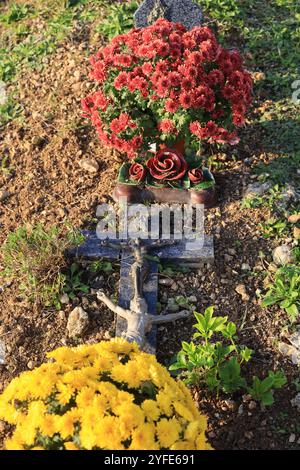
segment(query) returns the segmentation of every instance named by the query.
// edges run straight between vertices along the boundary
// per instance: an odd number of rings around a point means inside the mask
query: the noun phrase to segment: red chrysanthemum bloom
[[[176,128],[173,123],[170,119],[163,119],[158,125],[158,129],[163,133],[169,134],[174,133],[176,132]]]
[[[234,144],[237,140],[233,127],[242,125],[245,121],[245,114],[251,103],[253,85],[251,75],[244,69],[242,60],[238,52],[227,50],[220,46],[210,28],[200,26],[188,31],[183,25],[160,19],[148,27],[133,29],[127,33],[115,37],[110,44],[102,47],[90,60],[92,69],[90,76],[99,88],[82,100],[83,115],[90,120],[96,128],[97,134],[104,143],[126,153],[131,158],[139,152],[149,151],[149,145],[154,142],[161,143],[169,135],[176,133],[179,139],[188,139],[192,147],[197,148],[199,138],[212,142],[227,142]]]

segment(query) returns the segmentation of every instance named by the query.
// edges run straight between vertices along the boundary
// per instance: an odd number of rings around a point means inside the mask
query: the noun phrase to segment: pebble
[[[251,431],[246,431],[244,434],[247,439],[251,440],[254,436],[253,432]]]
[[[0,190],[0,202],[3,202],[4,201],[11,196],[11,193],[7,192],[9,191],[4,190]]]
[[[68,304],[69,302],[69,298],[68,294],[65,293],[61,295],[60,298],[60,302],[63,304]]]
[[[174,281],[173,281],[170,287],[172,290],[177,291],[178,289],[178,284]]]
[[[61,310],[61,311],[58,312],[58,318],[63,321],[66,319],[65,312]]]
[[[241,404],[238,408],[238,414],[241,415],[243,414],[244,409],[243,408],[243,404]]]
[[[241,270],[244,271],[251,271],[251,268],[249,264],[247,263],[243,263],[241,267]]]
[[[249,410],[251,410],[251,411],[255,409],[256,409],[257,405],[255,401],[251,400],[248,405]]]
[[[163,279],[159,279],[159,284],[165,286],[171,286],[173,284],[173,280],[168,278],[161,278]]]
[[[271,187],[270,183],[267,182],[263,183],[256,182],[254,183],[249,184],[245,191],[244,196],[246,198],[252,198],[257,196],[261,196],[267,192],[270,188]]]
[[[272,254],[274,263],[278,266],[280,266],[288,264],[293,262],[294,260],[294,256],[289,245],[280,245],[274,249]]]
[[[82,169],[87,171],[91,173],[97,173],[99,170],[99,164],[93,159],[82,159],[84,160],[80,160],[79,164]]]
[[[296,436],[293,432],[289,437],[289,443],[294,443],[296,439]]]
[[[298,240],[300,237],[300,228],[296,227],[294,227],[293,231],[293,235],[296,240]]]
[[[33,370],[35,366],[35,362],[31,360],[29,361],[28,361],[27,365],[28,369],[32,370],[32,368]]]
[[[300,213],[296,213],[298,214],[293,214],[288,217],[288,222],[292,223],[296,223],[300,222]]]
[[[188,297],[188,301],[193,303],[197,303],[198,300],[196,296],[194,295],[192,295]]]
[[[244,284],[240,284],[236,286],[235,290],[242,298],[242,300],[247,301],[249,301],[250,298],[248,294],[247,293],[246,288]]]
[[[232,256],[228,254],[224,254],[224,260],[227,262],[231,262],[233,260],[233,256]]]
[[[88,314],[84,311],[82,307],[75,307],[77,308],[73,309],[68,318],[67,327],[68,335],[70,338],[74,338],[80,336],[84,332],[87,327],[89,323],[89,319]]]

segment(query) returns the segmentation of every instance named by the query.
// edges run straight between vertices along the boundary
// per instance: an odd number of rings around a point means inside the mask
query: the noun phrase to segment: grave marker
[[[202,21],[202,12],[200,6],[190,0],[144,0],[144,1],[135,13],[134,17],[135,21],[135,26],[139,28],[146,27],[155,22],[159,18],[164,18],[172,22],[183,24],[189,30],[196,26],[200,25]]]

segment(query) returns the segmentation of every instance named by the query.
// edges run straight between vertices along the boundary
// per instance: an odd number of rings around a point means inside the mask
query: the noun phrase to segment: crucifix
[[[157,310],[158,284],[158,261],[172,261],[195,269],[205,262],[210,263],[214,260],[213,237],[205,235],[203,245],[198,249],[189,249],[185,239],[177,240],[148,239],[142,240],[138,238],[126,240],[112,239],[101,240],[97,237],[96,232],[83,232],[85,239],[84,244],[71,250],[70,254],[79,258],[121,260],[118,304],[114,303],[103,291],[99,290],[96,297],[117,315],[116,328],[116,336],[121,336],[130,341],[136,341],[143,350],[155,354],[156,346],[156,333],[157,325],[186,318],[190,315],[190,311],[184,310],[174,314],[162,313],[158,315]]]

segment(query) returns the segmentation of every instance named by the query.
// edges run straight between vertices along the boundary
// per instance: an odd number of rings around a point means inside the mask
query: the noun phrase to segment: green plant
[[[271,218],[272,219],[268,219],[265,223],[260,224],[260,228],[262,229],[263,235],[264,238],[279,237],[280,237],[286,233],[288,228],[288,225],[286,221],[281,219]]]
[[[274,275],[271,282],[269,284],[269,289],[262,301],[262,306],[267,307],[275,304],[279,304],[280,308],[284,309],[289,316],[291,321],[295,321],[299,313],[300,299],[300,266],[294,265],[289,265],[278,269]]]
[[[241,375],[241,364],[250,360],[252,352],[249,348],[237,345],[235,341],[236,339],[236,325],[232,322],[228,322],[227,317],[215,317],[213,314],[214,308],[210,307],[205,310],[204,314],[194,312],[197,322],[193,327],[198,331],[193,335],[193,339],[201,339],[200,344],[182,342],[182,350],[178,353],[176,362],[170,366],[170,370],[179,370],[185,379],[185,382],[191,385],[197,384],[198,385],[203,384],[211,391],[216,390],[218,395],[220,390],[229,393],[246,386],[246,381]],[[212,341],[214,335],[219,336],[220,340]]]
[[[133,17],[134,13],[138,7],[138,1],[125,2],[124,3],[115,5],[116,4],[112,4],[108,7],[107,14],[104,20],[95,27],[95,31],[100,33],[110,40],[114,37],[120,34],[123,34],[129,31],[134,25]]]
[[[89,268],[92,273],[96,273],[100,271],[107,272],[111,272],[113,269],[112,263],[110,261],[100,260],[96,260],[98,261],[94,261],[91,263]]]
[[[4,23],[9,24],[20,21],[21,20],[29,16],[34,10],[32,6],[28,4],[21,3],[13,3],[12,5],[11,3],[9,10],[5,13],[0,14],[0,22]]]
[[[82,278],[84,273],[84,271],[80,269],[79,265],[76,263],[72,263],[66,274],[64,276],[63,291],[68,294],[71,299],[74,299],[78,293],[88,293],[89,289],[89,285],[85,284]]]
[[[253,377],[253,381],[252,386],[247,389],[250,394],[254,400],[260,401],[263,405],[268,406],[274,403],[273,389],[278,389],[282,387],[282,386],[286,384],[287,380],[283,372],[279,371],[275,372],[269,371],[268,375],[265,379],[261,380],[256,377],[257,376]]]
[[[1,254],[3,269],[1,275],[7,279],[16,281],[21,292],[27,296],[28,300],[37,305],[51,306],[60,307],[59,298],[65,284],[65,278],[63,271],[66,267],[66,262],[64,254],[67,248],[78,245],[82,242],[83,238],[81,234],[67,226],[46,228],[40,223],[33,226],[24,226],[9,234],[4,244],[2,245]]]

